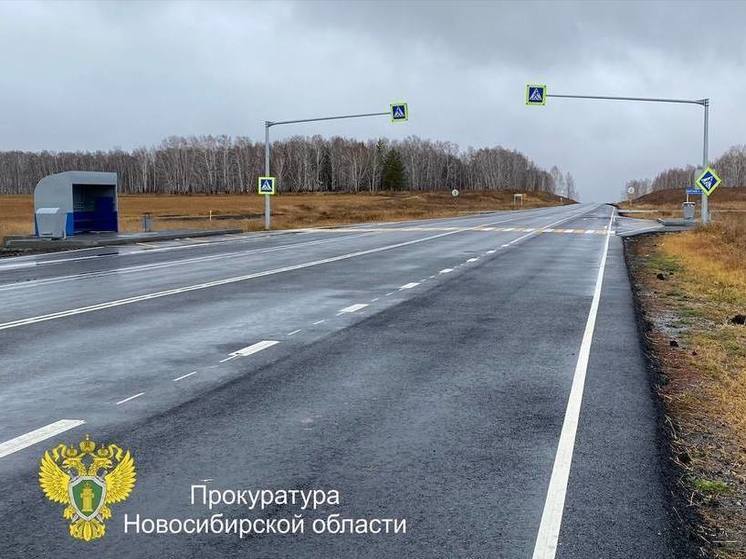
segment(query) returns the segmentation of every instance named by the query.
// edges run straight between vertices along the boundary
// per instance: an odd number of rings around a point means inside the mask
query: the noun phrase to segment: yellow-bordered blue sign
[[[703,191],[708,197],[722,182],[720,178],[711,167],[707,167],[695,181],[695,185]]]
[[[528,84],[526,87],[526,105],[546,105],[547,86],[543,84]]]
[[[266,195],[273,195],[276,193],[275,186],[275,177],[258,177],[258,193]]]
[[[390,103],[391,119],[392,122],[403,122],[408,120],[408,107],[407,103],[402,102]]]

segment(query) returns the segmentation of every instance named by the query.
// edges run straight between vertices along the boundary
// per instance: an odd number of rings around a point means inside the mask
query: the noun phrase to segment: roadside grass
[[[729,559],[746,558],[746,325],[733,323],[736,315],[746,315],[746,213],[722,214],[713,225],[684,233],[642,237],[628,244],[636,290],[649,330],[647,335],[663,373],[659,388],[671,434],[673,459],[686,473],[679,482],[688,504],[699,513],[702,523],[695,531],[710,556]]]
[[[718,494],[723,493],[728,491],[728,485],[720,481],[703,479],[697,478],[693,478],[692,483],[695,488],[704,493],[714,494]]]
[[[338,193],[280,194],[272,198],[272,225],[274,229],[283,229],[340,225],[365,222],[395,221],[456,216],[481,211],[513,209],[513,191],[467,191],[454,198],[450,192],[416,192],[406,191],[391,193]],[[140,231],[142,227],[142,214],[151,213],[153,229],[237,229],[248,231],[263,229],[263,198],[253,193],[242,195],[120,195],[120,229],[126,232]],[[1,196],[0,201],[0,238],[9,235],[27,235],[33,233],[33,196]],[[528,209],[562,204],[559,197],[546,193],[525,193],[523,208]]]

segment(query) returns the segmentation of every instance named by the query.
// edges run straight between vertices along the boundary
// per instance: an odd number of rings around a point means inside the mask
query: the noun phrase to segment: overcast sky
[[[229,134],[263,138],[263,121],[385,110],[391,100],[407,100],[411,114],[409,123],[392,126],[385,117],[273,128],[274,136],[310,134],[402,138],[409,134],[457,142],[462,148],[500,145],[520,150],[546,169],[554,164],[575,175],[583,200],[615,200],[629,178],[652,176],[665,167],[700,163],[702,146],[702,108],[694,106],[549,99],[546,107],[525,107],[524,90],[526,82],[547,83],[550,93],[712,98],[710,155],[714,158],[732,145],[746,143],[746,2],[701,2],[352,2],[105,2],[0,2],[0,150],[91,150],[155,145],[169,135]]]

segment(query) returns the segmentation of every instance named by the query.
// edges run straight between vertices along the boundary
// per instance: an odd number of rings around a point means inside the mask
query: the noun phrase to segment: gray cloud
[[[701,110],[696,107],[577,101],[550,99],[547,108],[525,108],[522,89],[528,81],[546,82],[552,92],[712,98],[712,155],[744,141],[745,114],[739,94],[746,89],[746,2],[330,2],[305,2],[231,3],[204,2],[0,3],[0,149],[102,149],[154,144],[170,134],[215,134],[248,135],[260,140],[263,120],[386,109],[389,100],[407,99],[413,116],[407,126],[391,126],[384,118],[275,129],[278,134],[338,134],[361,137],[417,135],[455,141],[463,147],[501,144],[519,149],[545,167],[555,164],[574,173],[585,199],[615,199],[627,178],[654,174],[663,167],[698,162],[701,150]]]

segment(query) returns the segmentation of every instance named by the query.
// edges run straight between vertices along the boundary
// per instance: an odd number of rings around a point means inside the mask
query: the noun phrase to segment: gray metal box
[[[35,211],[37,231],[39,237],[57,238],[65,238],[66,234],[65,230],[66,220],[66,215],[62,212],[61,208],[56,207],[52,208],[48,207],[40,208]]]
[[[685,202],[682,204],[683,210],[683,216],[685,220],[692,221],[695,219],[695,202]]]

